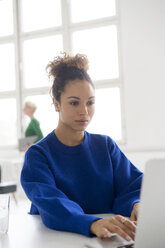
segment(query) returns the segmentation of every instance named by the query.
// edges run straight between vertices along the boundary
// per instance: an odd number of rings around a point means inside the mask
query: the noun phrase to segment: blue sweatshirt
[[[53,130],[49,135],[30,147],[26,152],[23,167],[21,174],[21,184],[27,196],[32,203],[30,213],[33,214],[40,214],[43,223],[48,227],[53,229],[80,233],[90,237],[90,227],[93,221],[100,218],[90,214],[107,213],[111,213],[120,214],[126,216],[130,216],[134,203],[139,201],[140,190],[142,178],[142,174],[126,157],[121,151],[117,145],[110,137],[96,134],[91,134],[85,131],[85,136],[84,140],[80,145],[74,146],[67,146],[61,143],[57,138]]]

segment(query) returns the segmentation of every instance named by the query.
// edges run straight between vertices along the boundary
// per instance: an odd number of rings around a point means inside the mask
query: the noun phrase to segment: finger
[[[103,227],[99,230],[99,231],[97,236],[101,238],[111,238],[113,235],[112,234],[107,228]]]
[[[120,226],[121,229],[125,232],[134,240],[135,236],[136,227],[133,223],[133,227],[129,220],[127,220],[123,223],[122,223],[118,221],[117,225]]]
[[[129,220],[130,219],[125,219],[127,220],[123,223],[124,227],[127,227],[131,232],[135,233],[136,231],[136,226],[134,222]]]
[[[134,222],[131,221],[127,218],[125,218],[122,216],[120,215],[116,215],[116,219],[122,224],[122,226],[126,227],[132,231],[133,232],[137,231],[136,230],[136,224],[135,226]],[[124,222],[123,223],[123,218],[124,218]]]
[[[126,234],[130,236],[133,241],[135,238],[135,233],[136,227],[133,223],[133,226],[132,224],[129,220],[125,218],[125,219],[124,223],[121,223],[121,216],[116,216],[116,217],[113,221],[112,219],[113,223],[114,224],[120,227]]]
[[[127,241],[131,241],[132,240],[130,236],[123,230],[118,226],[112,223],[111,224],[107,229],[111,232],[114,233],[116,233],[126,240]]]

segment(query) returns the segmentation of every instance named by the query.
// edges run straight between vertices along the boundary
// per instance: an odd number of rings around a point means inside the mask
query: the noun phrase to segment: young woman
[[[32,203],[30,213],[33,214],[40,214],[43,222],[47,227],[57,230],[61,230],[79,233],[89,236],[95,235],[99,237],[111,237],[113,232],[117,233],[127,240],[134,239],[136,228],[136,223],[138,212],[139,197],[142,177],[142,173],[131,163],[121,151],[115,142],[108,136],[96,134],[91,134],[85,131],[93,116],[95,103],[95,90],[94,85],[87,72],[88,66],[88,61],[85,55],[70,56],[65,53],[54,59],[47,67],[49,72],[49,76],[53,77],[52,94],[55,110],[59,112],[59,119],[58,126],[46,137],[36,144],[31,146],[26,153],[21,176],[21,182],[25,192]],[[113,217],[105,219],[97,217],[97,213],[111,213],[115,214]],[[131,216],[131,220],[122,216]]]

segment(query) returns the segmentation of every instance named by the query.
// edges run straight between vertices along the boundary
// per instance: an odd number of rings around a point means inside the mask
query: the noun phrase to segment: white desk
[[[93,238],[89,238],[85,236],[77,234],[66,232],[55,231],[48,228],[43,224],[41,218],[37,215],[33,216],[28,214],[10,214],[9,225],[9,230],[7,234],[0,235],[0,248],[85,248],[89,247],[98,248],[108,248],[117,247],[115,246],[128,243],[118,236],[114,237],[111,239],[100,239],[95,237]],[[99,216],[105,216],[104,214]]]

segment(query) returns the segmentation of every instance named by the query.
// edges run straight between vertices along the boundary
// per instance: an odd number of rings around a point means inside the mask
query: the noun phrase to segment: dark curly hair
[[[72,56],[65,52],[64,52],[59,56],[55,57],[53,61],[49,62],[49,63],[46,68],[49,78],[53,78],[53,84],[51,88],[51,92],[55,99],[60,102],[61,93],[65,91],[65,87],[69,82],[70,80],[74,80],[76,79],[88,81],[95,89],[93,82],[87,72],[88,68],[88,60],[85,54],[77,54],[74,56]]]

